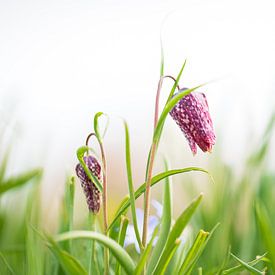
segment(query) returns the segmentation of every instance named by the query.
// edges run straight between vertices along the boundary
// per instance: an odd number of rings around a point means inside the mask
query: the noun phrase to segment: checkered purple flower
[[[193,154],[197,154],[197,147],[198,145],[203,152],[211,152],[212,147],[215,143],[215,139],[216,139],[213,127],[212,120],[209,113],[209,109],[206,97],[203,93],[192,92],[186,96],[181,99],[169,113],[176,122],[184,134],[188,141]],[[187,88],[183,88],[178,92],[183,92]]]
[[[84,191],[86,197],[87,203],[89,210],[95,214],[99,212],[100,208],[101,200],[101,194],[92,181],[88,177],[80,163],[76,165],[76,173],[81,182],[81,185]],[[101,177],[101,167],[95,157],[91,156],[88,156],[83,158],[84,161],[88,168],[95,177],[96,177],[99,181]]]

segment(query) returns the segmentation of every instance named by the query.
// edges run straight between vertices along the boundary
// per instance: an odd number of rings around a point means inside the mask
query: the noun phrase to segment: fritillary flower
[[[81,182],[81,185],[84,191],[86,198],[87,203],[89,210],[90,211],[95,214],[99,212],[100,208],[101,200],[101,194],[100,192],[92,181],[88,177],[80,163],[76,165],[76,173]],[[84,161],[88,168],[95,177],[99,180],[101,179],[101,167],[96,158],[90,155],[88,156],[83,158]]]
[[[176,122],[184,134],[189,143],[190,148],[194,155],[197,153],[197,145],[204,152],[211,152],[212,147],[215,143],[216,136],[214,132],[212,120],[210,116],[209,109],[206,97],[203,93],[193,92],[186,96],[181,99],[174,107],[169,113]],[[183,88],[178,92],[183,92],[187,88]]]

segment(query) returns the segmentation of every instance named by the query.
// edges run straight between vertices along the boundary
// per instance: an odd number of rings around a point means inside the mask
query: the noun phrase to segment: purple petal
[[[194,155],[197,151],[196,145],[198,145],[203,152],[211,151],[212,147],[215,143],[215,135],[212,120],[210,116],[208,105],[205,95],[202,93],[198,93],[192,92],[186,96],[181,99],[174,107],[169,113],[179,126],[188,141],[190,147]],[[186,89],[184,89],[179,92],[181,92]]]

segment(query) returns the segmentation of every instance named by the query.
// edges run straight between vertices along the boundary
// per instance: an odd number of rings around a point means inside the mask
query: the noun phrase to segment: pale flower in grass
[[[189,143],[189,145],[194,155],[197,153],[197,145],[204,152],[211,152],[212,147],[215,143],[216,138],[214,132],[212,120],[210,116],[209,109],[206,97],[203,93],[192,92],[181,99],[174,107],[169,113],[176,122],[184,134]],[[187,88],[183,88],[177,93],[183,92]]]
[[[148,237],[148,242],[149,242],[153,235],[153,233],[155,229],[160,223],[163,211],[163,205],[156,200],[152,200],[151,204],[155,209],[156,215],[153,215],[149,216]],[[127,228],[126,235],[124,246],[126,247],[132,244],[134,244],[135,248],[138,253],[140,253],[140,249],[135,235],[134,227],[131,223]],[[181,245],[185,245],[190,237],[192,230],[192,228],[188,225],[185,229],[181,235],[179,239],[181,240]],[[142,209],[138,208],[136,209],[137,221],[139,232],[142,232],[143,220],[144,211]],[[153,243],[153,247],[156,243],[158,238],[156,236]],[[172,227],[175,221],[173,219],[172,222]]]
[[[148,231],[148,240],[150,240],[157,225],[158,226],[159,225],[162,214],[163,206],[158,201],[154,200],[152,200],[151,204],[152,204],[156,211],[156,215],[153,215],[149,216]],[[136,238],[134,227],[132,224],[129,224],[128,228],[127,228],[125,241],[124,246],[126,247],[132,244],[134,244],[135,248],[138,253],[140,253],[140,249]],[[142,232],[143,226],[143,220],[144,212],[142,209],[138,208],[136,210],[137,219],[137,223],[139,232]],[[156,237],[154,243],[155,243],[157,239]]]

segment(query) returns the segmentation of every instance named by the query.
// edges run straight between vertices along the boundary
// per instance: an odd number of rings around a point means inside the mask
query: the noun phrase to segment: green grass
[[[191,167],[176,169],[169,168],[165,160],[165,171],[153,176],[150,183],[151,187],[157,184],[163,186],[163,214],[147,245],[143,248],[137,220],[136,199],[146,192],[145,183],[141,183],[138,188],[134,190],[131,161],[130,135],[127,123],[125,121],[125,159],[128,182],[129,195],[123,199],[111,221],[107,231],[103,229],[102,214],[96,215],[87,212],[87,221],[74,229],[74,212],[77,207],[75,203],[75,187],[79,182],[73,175],[67,179],[61,204],[62,211],[58,217],[58,229],[54,232],[46,232],[41,209],[41,190],[40,185],[43,169],[36,169],[7,177],[8,154],[5,154],[0,165],[0,274],[104,274],[108,269],[107,274],[238,274],[275,274],[275,199],[275,174],[270,172],[266,167],[275,118],[273,114],[258,145],[247,157],[242,174],[237,176],[233,168],[226,165],[218,155],[210,166],[211,174],[203,168]],[[159,143],[167,114],[180,99],[195,89],[190,89],[172,98],[174,92],[185,66],[184,63],[161,114],[153,135],[152,142]],[[172,215],[173,211],[172,180],[173,176],[184,177],[184,192],[190,196],[189,204],[176,219]],[[191,179],[188,183],[184,174],[189,172],[204,173],[210,182],[215,178],[215,184],[208,184],[207,196],[204,200],[199,188]],[[126,233],[129,223],[129,213],[131,215],[134,231],[140,247],[139,255],[132,246],[124,248]],[[82,157],[91,150],[88,146],[82,146],[77,151],[77,157],[90,178],[100,191],[104,190],[102,184],[89,170]],[[102,113],[97,113],[94,119],[95,135],[103,146],[103,139],[100,135],[98,121]],[[192,234],[182,240],[182,234],[188,225],[192,228]],[[161,75],[163,75],[164,64],[162,59],[161,68]],[[20,196],[22,200],[18,201],[18,194],[28,194]]]

